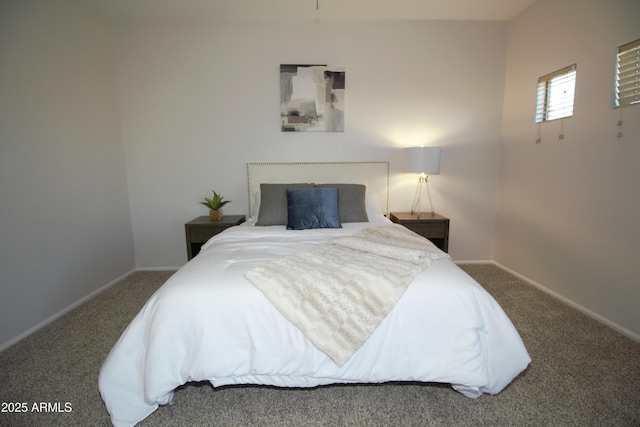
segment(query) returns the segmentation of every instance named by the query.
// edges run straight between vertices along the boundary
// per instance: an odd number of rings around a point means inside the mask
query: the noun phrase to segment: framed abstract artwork
[[[345,83],[345,74],[344,67],[335,67],[323,65],[282,64],[280,68],[280,77],[281,99],[280,104],[281,132],[344,132]]]

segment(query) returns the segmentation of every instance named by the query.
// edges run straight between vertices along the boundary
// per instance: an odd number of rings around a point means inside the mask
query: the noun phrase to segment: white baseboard
[[[599,314],[594,312],[567,298],[526,277],[508,268],[497,262],[493,261],[491,263],[515,276],[529,284],[570,306],[576,309],[590,317],[606,325],[637,342],[640,342],[640,335],[606,318]]]
[[[93,298],[99,294],[123,280],[135,272],[136,268],[113,280],[63,309],[15,337],[1,344],[0,345],[0,353],[20,341],[24,339],[38,330],[51,323],[69,312]]]
[[[490,264],[495,264],[494,261],[490,260],[467,260],[457,261],[453,260],[456,265],[462,265],[469,264],[473,265]]]

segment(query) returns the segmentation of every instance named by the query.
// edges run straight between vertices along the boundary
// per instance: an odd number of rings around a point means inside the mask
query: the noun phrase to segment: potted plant
[[[209,215],[210,221],[219,221],[223,220],[222,207],[231,201],[224,200],[223,196],[213,191],[213,198],[205,197],[201,204],[209,208]]]

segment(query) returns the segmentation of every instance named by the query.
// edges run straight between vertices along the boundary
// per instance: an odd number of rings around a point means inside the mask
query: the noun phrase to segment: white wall
[[[623,137],[617,138],[617,123],[621,112],[612,108],[615,56],[618,46],[640,38],[640,2],[633,0],[539,0],[509,24],[500,189],[495,252],[496,261],[614,324],[623,332],[640,340],[640,263],[638,259],[640,240],[640,143],[640,105],[623,110]],[[536,84],[538,77],[577,62],[577,77],[574,116],[564,121],[564,140],[557,139],[562,125],[559,120],[541,125],[542,142],[536,145],[537,127],[534,123]]]
[[[246,162],[287,161],[357,161],[388,160],[392,163],[390,210],[409,210],[415,189],[415,177],[402,174],[402,146],[442,145],[441,174],[429,180],[436,211],[451,218],[450,252],[456,260],[490,260],[492,254],[499,166],[499,143],[501,127],[507,24],[503,22],[403,21],[272,21],[264,22],[221,22],[203,23],[119,24],[115,29],[117,41],[117,75],[137,267],[181,266],[186,260],[183,223],[208,212],[197,203],[214,189],[234,202],[225,207],[226,214],[247,213]],[[324,63],[346,67],[346,129],[344,133],[281,133],[279,129],[279,65],[285,63]]]
[[[133,269],[133,244],[119,119],[111,31],[102,20],[83,9],[82,3],[75,1],[3,0],[0,4],[0,322],[0,349],[9,345],[28,331],[105,285]]]

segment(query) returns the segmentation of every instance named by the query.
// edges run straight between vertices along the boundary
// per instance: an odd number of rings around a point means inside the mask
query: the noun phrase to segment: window
[[[624,45],[618,48],[616,74],[615,99],[616,107],[624,107],[640,103],[640,39]]]
[[[537,105],[535,122],[538,123],[573,116],[573,111],[576,74],[576,64],[569,66],[539,78],[538,82]]]

